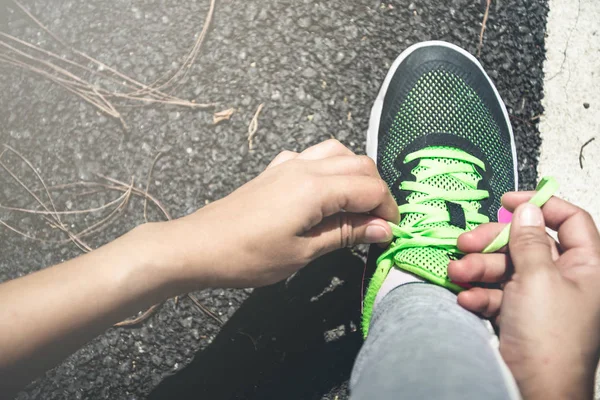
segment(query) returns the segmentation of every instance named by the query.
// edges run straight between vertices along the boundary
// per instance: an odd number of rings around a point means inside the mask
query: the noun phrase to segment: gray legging
[[[520,399],[519,393],[513,378],[497,351],[497,338],[489,328],[489,324],[458,305],[454,294],[445,289],[427,283],[410,283],[396,288],[383,297],[374,310],[368,337],[357,358],[350,382],[352,400],[366,399],[370,400],[405,399],[458,399],[463,400]]]

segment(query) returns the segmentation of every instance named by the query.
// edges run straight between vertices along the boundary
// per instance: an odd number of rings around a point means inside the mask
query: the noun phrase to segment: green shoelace
[[[393,255],[406,248],[434,246],[454,254],[461,254],[456,246],[458,237],[465,231],[449,225],[451,218],[450,213],[446,210],[431,204],[434,200],[456,203],[463,205],[467,202],[471,202],[483,200],[489,197],[489,192],[477,189],[476,184],[471,180],[461,179],[461,175],[476,173],[472,165],[476,165],[485,171],[485,164],[475,157],[461,150],[450,148],[427,148],[410,154],[405,158],[404,164],[420,158],[419,167],[426,169],[419,174],[419,180],[415,182],[411,181],[401,182],[400,190],[421,193],[425,195],[414,201],[398,207],[401,218],[410,213],[422,215],[407,225],[390,224],[395,239],[387,250],[379,257],[378,262]],[[467,188],[462,190],[454,190],[442,189],[423,182],[432,177],[449,174],[450,178],[459,181]],[[471,226],[489,222],[488,217],[475,211],[471,209],[464,209],[465,221]],[[448,165],[438,162],[441,158],[456,160],[460,163]]]
[[[474,166],[478,166],[485,172],[485,164],[477,158],[461,150],[452,148],[432,147],[410,153],[404,160],[405,164],[420,158],[416,181],[401,182],[400,189],[412,193],[407,198],[408,203],[398,206],[402,221],[397,225],[389,222],[394,238],[388,249],[377,259],[377,268],[372,278],[364,300],[363,317],[363,332],[366,338],[371,317],[372,309],[378,291],[391,268],[395,266],[414,273],[431,282],[457,292],[464,290],[461,286],[454,284],[444,276],[439,276],[425,268],[429,260],[422,260],[422,265],[414,265],[400,261],[403,252],[409,252],[415,249],[435,249],[441,251],[450,260],[459,258],[463,254],[457,247],[458,237],[463,233],[481,224],[489,222],[489,217],[479,213],[479,201],[489,198],[489,192],[477,188],[477,181],[481,179]],[[541,180],[530,202],[540,207],[551,197],[558,187],[557,182],[550,176]],[[440,204],[458,203],[463,209],[466,228],[462,229],[450,224],[451,216],[446,207]],[[507,244],[509,240],[510,223],[503,230],[486,248],[483,253],[495,252]],[[441,188],[432,184],[430,178],[436,178],[454,182],[453,188]]]

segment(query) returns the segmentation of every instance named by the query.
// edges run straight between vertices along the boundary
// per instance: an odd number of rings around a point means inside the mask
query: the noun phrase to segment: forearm
[[[107,245],[90,253],[64,263],[0,285],[0,391],[5,393],[22,387],[41,373],[55,365],[71,353],[115,323],[137,312],[178,293],[182,288],[178,286],[173,278],[177,271],[176,258],[169,259],[168,244],[162,239],[159,225],[147,225],[136,229]]]

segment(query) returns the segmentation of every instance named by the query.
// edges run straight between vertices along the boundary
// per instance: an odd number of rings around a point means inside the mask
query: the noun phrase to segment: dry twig
[[[200,303],[192,294],[188,293],[187,296],[199,309],[214,320],[216,321],[219,326],[223,326],[223,323],[219,317],[205,306]]]
[[[41,209],[0,205],[0,208],[9,211],[39,216],[51,227],[57,229],[68,237],[67,239],[58,241],[39,238],[21,230],[5,221],[0,219],[0,225],[16,234],[32,240],[60,244],[72,242],[83,252],[89,252],[94,249],[82,239],[103,230],[122,213],[129,203],[131,196],[136,196],[144,199],[144,215],[147,219],[147,209],[149,201],[162,212],[165,219],[172,220],[171,216],[164,206],[154,197],[148,193],[153,168],[162,153],[157,154],[152,163],[148,173],[148,181],[144,190],[135,187],[133,177],[129,184],[116,179],[101,175],[96,176],[110,183],[82,181],[72,183],[48,186],[29,160],[13,148],[4,144],[4,148],[0,154],[0,168],[5,170]],[[79,195],[88,195],[104,191],[116,191],[122,193],[119,197],[100,206],[86,209],[70,210],[58,210],[50,192],[70,190],[77,188],[82,188],[87,190]],[[32,189],[1,159],[8,153],[13,154],[31,170],[42,187],[41,189]],[[108,214],[96,222],[78,232],[74,232],[61,220],[60,216],[83,215],[105,211],[110,210]],[[165,303],[162,302],[151,307],[138,316],[115,324],[116,327],[129,327],[142,323],[155,313]],[[222,327],[223,323],[218,316],[209,310],[190,294],[188,296],[200,310],[213,319]],[[47,198],[48,206],[44,198]],[[43,197],[39,193],[43,193]]]
[[[253,139],[257,131],[258,127],[258,118],[264,106],[264,103],[261,103],[258,107],[249,125],[248,130],[248,145],[250,150],[253,150]]]
[[[157,311],[158,311],[165,302],[163,302],[156,304],[151,307],[145,311],[140,315],[134,318],[121,321],[121,322],[114,324],[114,327],[131,327],[139,324],[143,322],[153,315]]]
[[[584,148],[587,146],[597,138],[593,137],[587,141],[581,146],[579,156],[579,160],[580,168],[583,169],[583,160],[585,159],[583,153]]]
[[[16,66],[54,82],[79,97],[107,115],[120,121],[124,129],[129,130],[114,102],[131,101],[147,104],[167,104],[197,109],[203,109],[215,107],[212,103],[203,104],[185,100],[166,93],[162,89],[182,80],[187,74],[191,66],[196,60],[211,23],[216,0],[211,0],[210,7],[202,30],[193,47],[186,57],[181,67],[172,74],[168,72],[151,85],[144,84],[124,74],[104,63],[72,47],[56,35],[17,0],[13,0],[14,4],[40,28],[74,56],[94,65],[94,70],[72,58],[64,57],[50,51],[7,34],[0,32],[0,63]],[[84,73],[100,80],[94,84],[84,77]],[[120,89],[114,90],[106,89],[108,83]],[[67,70],[67,66],[74,70]]]
[[[148,221],[147,214],[148,196],[148,192],[151,180],[152,173],[155,166],[158,160],[161,156],[163,152],[158,152],[154,159],[148,172],[147,181],[145,192],[144,201],[144,219],[147,224]]]
[[[161,84],[160,82],[165,78],[166,74],[161,77],[151,85],[152,90],[160,90],[166,87],[172,83],[177,79],[184,79],[190,68],[195,61],[199,53],[206,36],[212,20],[215,8],[216,0],[211,0],[208,13],[204,22],[203,28],[196,41],[193,47],[186,57],[180,68],[165,82]],[[179,78],[180,73],[181,77]]]
[[[480,57],[481,55],[481,51],[483,44],[483,38],[486,27],[487,21],[489,16],[489,12],[492,0],[485,0],[487,1],[482,23],[482,27],[480,32],[477,52],[477,56]]]
[[[33,209],[22,207],[0,206],[0,208],[10,211],[40,216],[51,228],[55,228],[66,235],[68,239],[61,241],[56,241],[41,239],[25,232],[13,226],[6,221],[0,220],[0,224],[14,233],[33,240],[57,243],[63,243],[71,241],[83,252],[88,252],[93,249],[82,238],[98,232],[104,228],[124,210],[128,203],[131,195],[135,193],[151,200],[162,209],[161,205],[145,192],[135,188],[133,178],[130,184],[125,184],[115,187],[100,183],[85,184],[81,186],[102,186],[110,190],[118,190],[124,193],[120,197],[99,207],[91,208],[86,210],[58,211],[51,192],[60,189],[68,189],[78,186],[78,184],[70,184],[51,187],[47,186],[43,178],[31,163],[20,153],[8,145],[3,145],[4,149],[0,155],[0,167],[6,171],[9,175],[41,209]],[[108,215],[97,222],[76,233],[74,232],[61,220],[61,216],[87,214],[109,209],[117,205]],[[43,188],[34,190],[27,185],[2,159],[7,152],[12,154],[25,164],[34,175]],[[127,326],[140,322],[139,317],[134,320],[121,322],[118,326]],[[156,306],[149,311],[153,312],[157,307]],[[36,193],[43,192],[43,197]],[[169,214],[165,212],[166,217]]]
[[[213,125],[215,125],[223,121],[228,120],[230,119],[233,114],[235,110],[234,108],[229,108],[231,109],[224,110],[213,114]]]

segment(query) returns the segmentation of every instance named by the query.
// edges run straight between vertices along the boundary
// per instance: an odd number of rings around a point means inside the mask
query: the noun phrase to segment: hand
[[[337,141],[328,141],[298,153],[282,152],[262,174],[230,195],[188,216],[174,221],[145,224],[104,246],[80,257],[0,285],[0,392],[7,397],[111,325],[132,314],[175,295],[205,287],[253,287],[281,281],[318,256],[334,249],[359,243],[385,242],[391,239],[392,233],[387,221],[399,222],[398,209],[384,182],[379,177],[375,164],[365,156],[356,156]]]
[[[179,259],[182,267],[177,269],[177,279],[192,286],[231,287],[253,287],[271,284],[286,278],[317,257],[333,250],[361,243],[379,243],[391,240],[392,232],[386,221],[398,222],[399,216],[397,206],[372,160],[365,156],[357,156],[337,141],[330,140],[309,148],[300,154],[287,151],[278,155],[263,173],[228,196],[201,209],[195,213],[179,220],[168,222],[162,231],[167,233],[162,236],[168,239],[172,258]]]
[[[503,198],[503,205],[510,211],[515,210],[508,247],[495,254],[478,254],[503,228],[504,224],[486,224],[460,236],[458,247],[468,254],[463,258],[450,264],[448,272],[451,279],[458,282],[487,282],[502,283],[505,290],[473,288],[459,294],[458,301],[464,308],[491,318],[496,318],[500,333],[500,351],[517,382],[524,398],[562,399],[571,398],[592,398],[594,377],[600,345],[600,237],[591,216],[583,210],[558,198],[551,198],[541,209],[526,202],[532,197],[533,192],[507,193]],[[559,244],[546,234],[545,225],[558,233]]]

